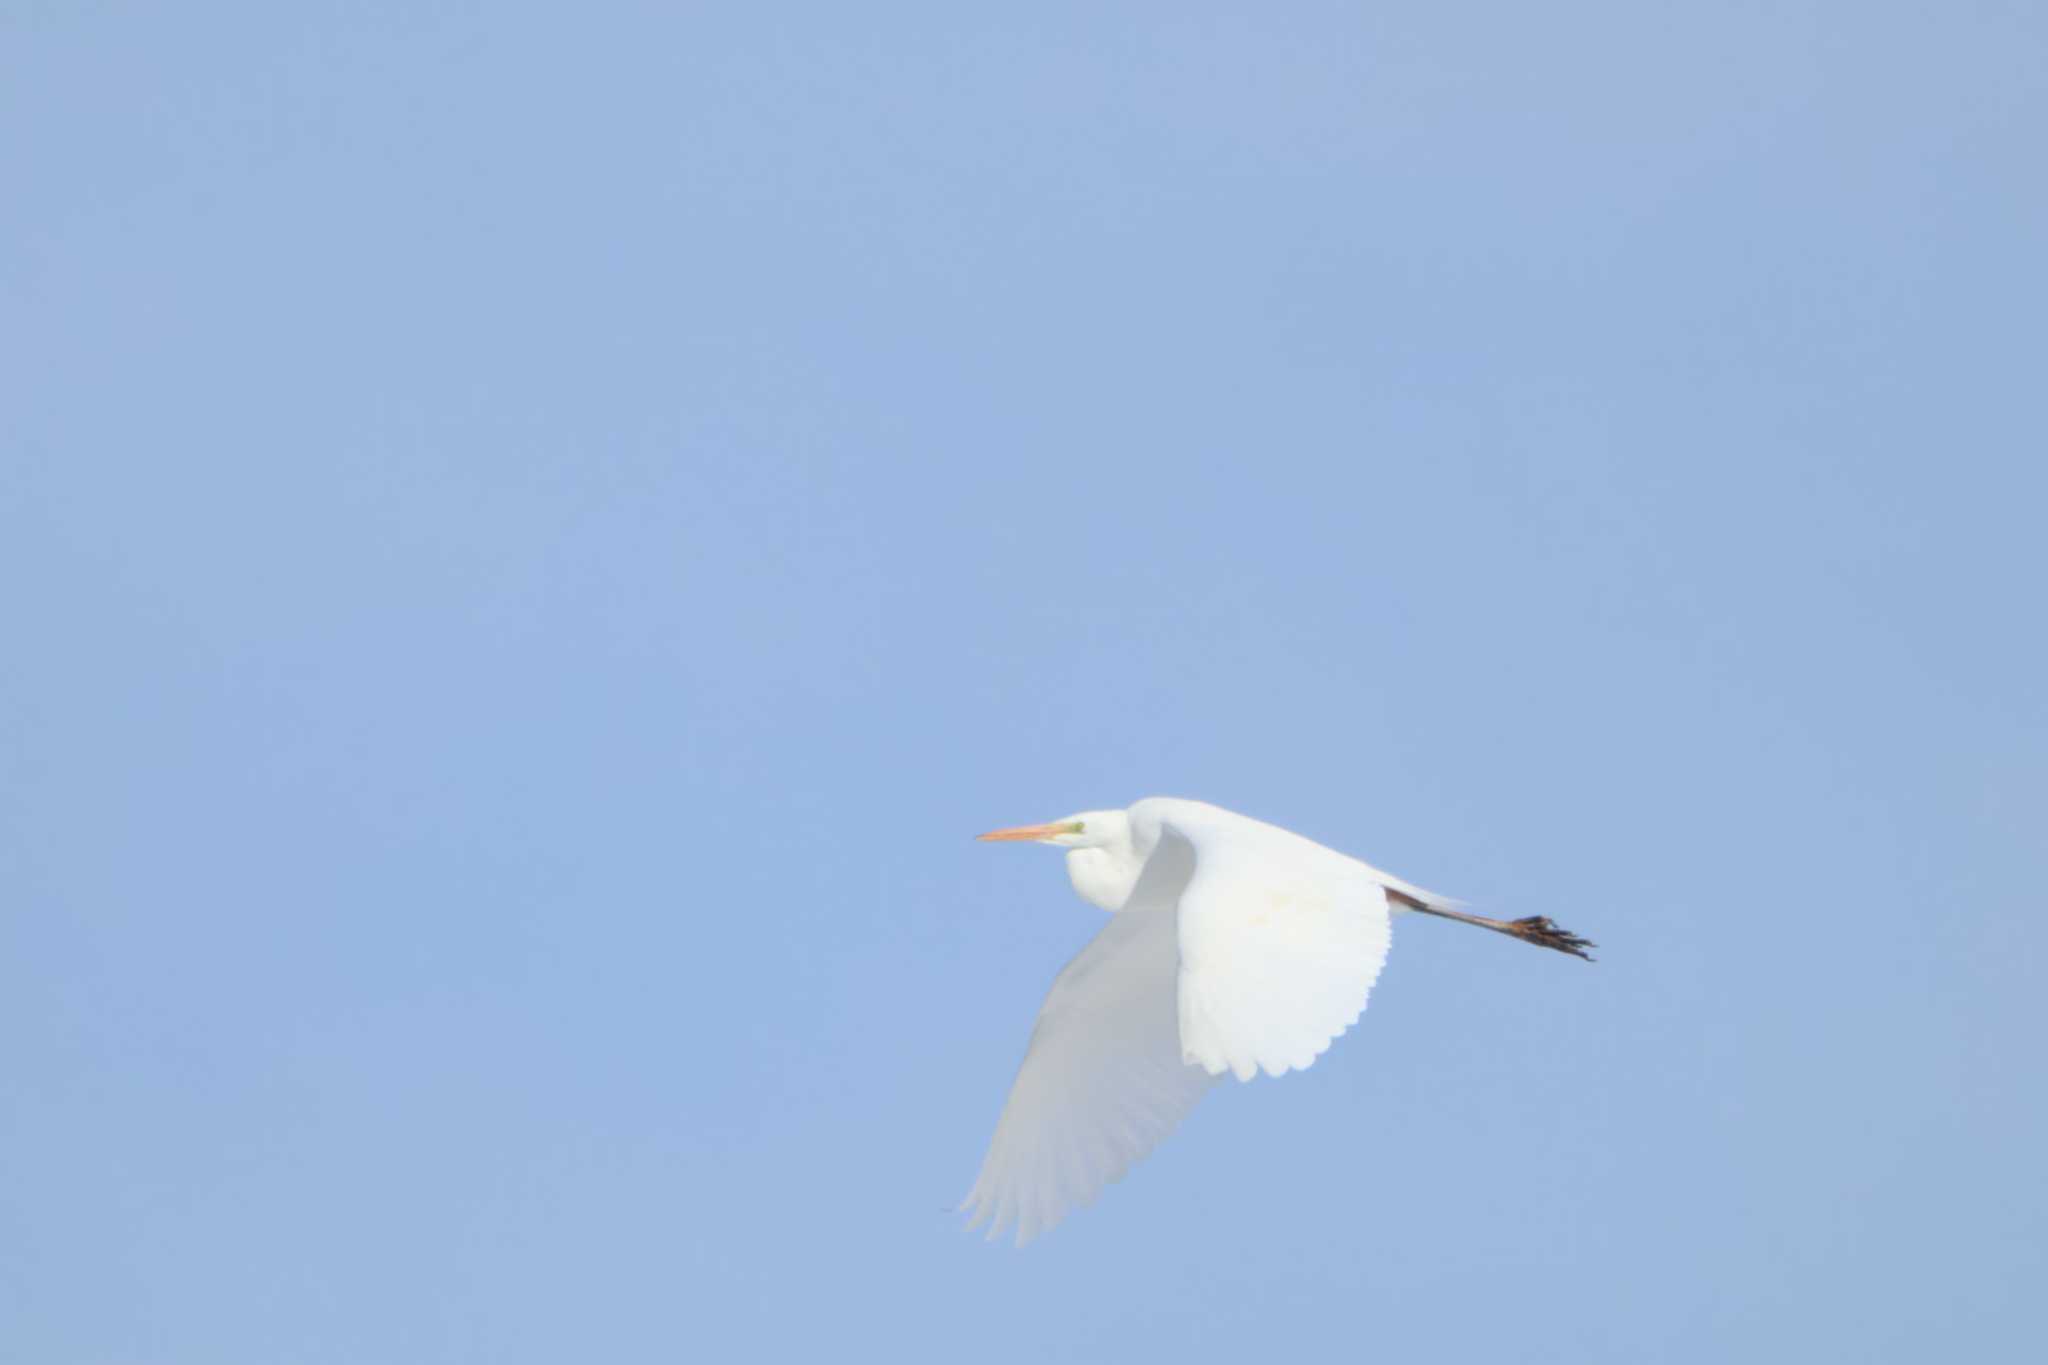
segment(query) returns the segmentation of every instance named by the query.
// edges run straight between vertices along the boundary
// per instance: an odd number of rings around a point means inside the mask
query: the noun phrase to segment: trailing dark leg
[[[1391,899],[1416,911],[1489,929],[1535,945],[1567,953],[1588,961],[1594,960],[1587,950],[1597,945],[1565,930],[1546,917],[1532,916],[1509,921],[1486,917],[1426,904],[1401,892],[1389,891]]]

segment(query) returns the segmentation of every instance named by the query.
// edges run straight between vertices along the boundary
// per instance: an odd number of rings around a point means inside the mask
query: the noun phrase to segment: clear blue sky
[[[2044,551],[2048,20],[2039,4],[1431,5],[391,5],[10,5],[0,55],[0,1358],[51,1365],[732,1359],[883,1344],[905,1359],[2010,1360],[2027,1356],[2048,1261]],[[1152,794],[1196,796],[1291,826],[1499,914],[1548,914],[1602,943],[1596,967],[1443,924],[1405,921],[1367,1019],[1308,1074],[1224,1089],[1106,1200],[1024,1254],[967,1236],[947,1210],[969,1185],[1045,985],[1097,925],[1045,850],[976,846],[973,832]]]

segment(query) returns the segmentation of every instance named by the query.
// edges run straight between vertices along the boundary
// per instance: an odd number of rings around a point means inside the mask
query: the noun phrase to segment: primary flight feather
[[[1507,922],[1465,913],[1448,900],[1286,830],[1200,802],[1152,797],[1121,811],[1089,811],[1048,823],[993,831],[984,840],[1037,842],[1063,848],[1075,892],[1112,915],[1108,925],[1055,977],[978,1177],[962,1207],[993,1236],[1013,1226],[1022,1245],[1092,1199],[1162,1139],[1226,1071],[1243,1080],[1307,1067],[1360,1016],[1389,949],[1391,914],[1408,909],[1484,927],[1584,958],[1592,945],[1538,916]]]

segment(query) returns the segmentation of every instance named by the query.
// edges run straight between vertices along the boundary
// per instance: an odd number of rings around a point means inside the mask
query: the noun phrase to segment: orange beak
[[[978,835],[978,841],[1043,841],[1058,835],[1077,833],[1083,828],[1080,822],[1063,822],[1005,828]]]

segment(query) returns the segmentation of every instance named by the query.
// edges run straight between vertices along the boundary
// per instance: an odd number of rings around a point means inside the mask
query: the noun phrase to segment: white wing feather
[[[1161,801],[1162,843],[1177,836],[1193,847],[1194,869],[1179,902],[1179,1027],[1184,1058],[1215,1076],[1227,1070],[1246,1081],[1262,1070],[1273,1076],[1307,1067],[1360,1017],[1390,947],[1390,917],[1385,888],[1368,866],[1287,831],[1194,802]]]
[[[1210,1086],[1212,1075],[1183,1061],[1177,1016],[1178,965],[1173,890],[1158,885],[1170,872],[1150,865],[1128,903],[1060,973],[1048,994],[978,1178],[961,1208],[971,1212],[970,1227],[988,1221],[991,1238],[1015,1224],[1019,1246],[1048,1230],[1072,1210],[1087,1205],[1167,1136]]]
[[[1060,973],[1048,994],[978,1178],[961,1207],[995,1236],[1014,1224],[1020,1245],[1048,1230],[1074,1209],[1086,1205],[1168,1135],[1222,1072],[1248,1081],[1261,1070],[1275,1076],[1309,1066],[1362,1012],[1389,950],[1390,916],[1386,883],[1434,902],[1440,899],[1290,832],[1198,802],[1152,798],[1131,807],[1133,821],[1150,827],[1152,853],[1124,907]]]

